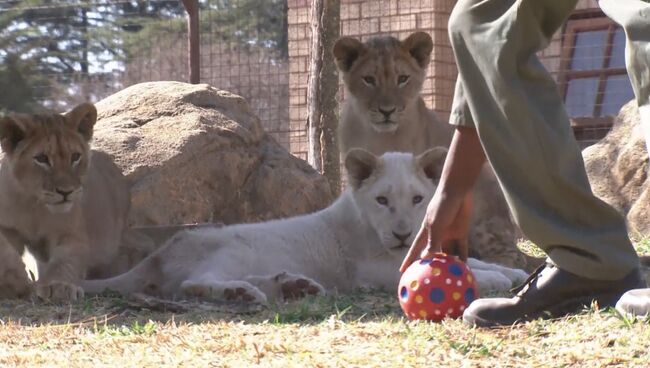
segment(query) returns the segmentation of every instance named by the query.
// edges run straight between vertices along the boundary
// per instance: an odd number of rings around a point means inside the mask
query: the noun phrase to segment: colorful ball
[[[478,295],[474,276],[468,267],[456,257],[447,255],[443,253],[436,253],[431,260],[425,259],[414,262],[401,276],[398,289],[398,298],[402,309],[409,320],[421,319],[439,322],[446,317],[455,318],[462,316],[464,310]]]

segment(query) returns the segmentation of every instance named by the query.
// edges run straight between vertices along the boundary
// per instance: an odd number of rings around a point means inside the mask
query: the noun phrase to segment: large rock
[[[587,148],[582,152],[591,184],[595,194],[612,205],[626,216],[631,234],[636,237],[650,234],[650,185],[647,179],[648,161],[648,155],[642,131],[636,102],[632,101],[624,106],[615,120],[612,131],[598,143]]]
[[[131,86],[97,103],[99,118],[95,129],[94,148],[111,154],[132,185],[132,207],[130,222],[133,226],[210,222],[236,223],[256,221],[308,213],[327,206],[332,198],[326,180],[303,161],[292,156],[267,134],[242,97],[203,84],[193,85],[176,82],[153,82]]]

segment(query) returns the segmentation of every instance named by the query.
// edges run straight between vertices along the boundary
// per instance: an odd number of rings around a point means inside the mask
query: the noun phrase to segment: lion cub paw
[[[252,303],[258,303],[263,304],[267,302],[266,295],[250,283],[243,281],[236,281],[220,282],[216,281],[208,282],[202,282],[186,281],[181,285],[181,289],[186,296],[219,300]]]
[[[61,281],[53,281],[53,282],[37,284],[34,290],[37,297],[47,301],[76,301],[82,299],[84,295],[84,292],[82,288],[74,284]]]
[[[4,272],[0,272],[0,299],[24,298],[30,296],[32,286],[30,283],[24,270],[20,270],[16,271],[12,270],[8,270]]]
[[[324,287],[312,279],[305,276],[292,274],[284,272],[276,276],[277,281],[280,283],[281,291],[282,295],[285,300],[302,298],[308,295],[323,295],[326,293]]]
[[[511,280],[507,277],[501,273],[495,271],[485,270],[480,270],[474,269],[473,273],[475,277],[478,289],[479,289],[480,293],[491,292],[505,292],[512,288],[513,285]]]
[[[528,278],[529,274],[523,270],[519,269],[509,268],[505,268],[505,267],[499,271],[511,281],[513,286],[516,286],[524,283]]]

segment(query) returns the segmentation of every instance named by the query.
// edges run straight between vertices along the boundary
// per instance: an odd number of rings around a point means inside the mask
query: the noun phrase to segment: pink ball
[[[437,252],[431,260],[425,259],[414,262],[401,276],[398,289],[398,297],[401,307],[408,319],[413,320],[419,319],[439,322],[446,317],[455,318],[462,316],[463,312],[472,301],[476,299],[478,295],[474,276],[468,267],[456,257]]]

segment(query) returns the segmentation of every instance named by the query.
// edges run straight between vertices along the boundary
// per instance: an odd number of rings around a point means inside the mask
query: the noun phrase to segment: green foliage
[[[11,0],[0,2],[0,111],[34,111],[41,104],[49,108],[63,109],[69,101],[90,100],[97,96],[92,93],[93,81],[112,78],[114,72],[123,72],[130,59],[137,55],[143,56],[164,37],[173,45],[186,31],[186,14],[181,1],[175,0],[112,2],[99,2],[91,0]],[[265,48],[278,50],[279,57],[287,58],[287,0],[202,0],[200,4],[200,24],[204,42],[227,42],[241,48]]]
[[[204,4],[203,15],[201,20],[202,32],[209,32],[217,34],[225,40],[234,41],[242,45],[277,49],[282,57],[287,57],[288,53],[287,10],[287,0],[212,0]]]
[[[32,86],[42,79],[30,72],[30,67],[25,63],[21,63],[18,57],[14,55],[9,55],[0,66],[0,114],[3,115],[9,111],[20,112],[28,112],[33,111],[36,102],[32,90]]]
[[[287,0],[208,0],[200,2],[199,24],[202,43],[211,42],[216,44],[229,43],[243,49],[263,48],[276,50],[280,58],[287,59],[288,55]],[[123,35],[125,53],[131,56],[155,46],[159,38],[171,35],[181,35],[186,33],[186,20],[183,14],[169,13],[164,17],[149,22],[143,17],[138,31]]]
[[[150,320],[146,323],[142,324],[136,320],[129,326],[125,325],[119,326],[106,325],[98,326],[94,326],[95,332],[104,335],[113,337],[120,336],[150,336],[156,334],[157,324]]]
[[[0,96],[0,109],[16,111],[34,111],[37,101],[46,107],[57,108],[64,106],[61,94],[79,94],[78,89],[73,86],[88,84],[92,75],[110,74],[115,69],[119,69],[126,56],[123,39],[125,34],[137,32],[142,28],[139,24],[143,18],[152,18],[151,14],[182,14],[183,8],[179,1],[134,2],[98,3],[86,0],[66,1],[40,0],[17,0],[0,2]],[[75,100],[87,100],[92,97],[88,95],[66,97]]]

